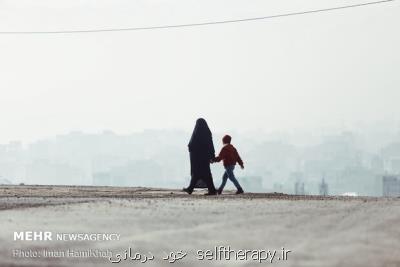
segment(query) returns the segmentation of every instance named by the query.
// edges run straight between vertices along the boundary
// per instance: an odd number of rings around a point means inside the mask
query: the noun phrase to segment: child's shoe
[[[241,188],[237,190],[235,194],[243,194],[244,192],[242,188]]]

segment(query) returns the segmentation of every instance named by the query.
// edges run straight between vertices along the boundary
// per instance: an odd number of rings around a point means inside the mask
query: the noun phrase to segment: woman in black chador
[[[204,181],[208,188],[208,192],[206,195],[216,195],[216,190],[214,186],[211,172],[210,167],[210,163],[215,157],[215,152],[212,139],[212,135],[207,123],[204,119],[200,118],[197,121],[188,146],[190,155],[191,173],[191,179],[189,187],[182,189],[187,193],[191,194],[196,186],[200,180]]]

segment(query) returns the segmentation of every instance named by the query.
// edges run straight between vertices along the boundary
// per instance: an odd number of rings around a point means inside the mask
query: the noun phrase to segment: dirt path
[[[233,194],[213,197],[203,197],[200,192],[192,197],[175,190],[136,188],[36,186],[2,186],[0,190],[0,206],[5,207],[0,212],[0,223],[2,227],[0,234],[0,266],[147,266],[224,266],[228,264],[236,266],[392,266],[400,266],[400,257],[398,252],[400,248],[400,200],[380,198],[328,198],[266,194],[246,194],[238,197]],[[62,233],[73,234],[119,234],[119,240],[103,241],[63,241],[54,239],[50,241],[13,241],[13,233],[23,231],[49,231],[55,236]],[[133,260],[123,260],[118,264],[112,264],[108,258],[95,256],[85,257],[54,257],[55,252],[82,251],[112,252],[113,258],[130,248],[145,255],[154,255],[155,259],[143,264]],[[228,261],[217,259],[214,252],[217,246],[237,251],[274,251],[280,256],[283,248],[290,251],[287,260],[278,260],[278,256],[260,263],[252,259],[245,260],[232,258]],[[162,258],[168,253],[182,251],[186,256],[172,264]],[[52,252],[54,256],[26,257],[21,254],[35,251],[39,253]],[[212,259],[199,260],[208,250],[214,255]]]

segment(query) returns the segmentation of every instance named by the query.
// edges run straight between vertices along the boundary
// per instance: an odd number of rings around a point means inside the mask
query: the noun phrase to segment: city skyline
[[[397,49],[400,45],[400,38],[397,34],[399,3],[392,2],[380,5],[265,21],[170,30],[72,35],[1,35],[0,90],[0,120],[4,126],[0,134],[0,143],[16,140],[27,142],[72,131],[97,132],[107,129],[123,134],[150,129],[182,129],[189,132],[198,117],[206,117],[214,131],[263,131],[270,132],[331,127],[352,127],[359,122],[390,120],[399,121],[400,108],[396,101],[400,96],[398,70],[400,66],[400,57]],[[123,0],[117,2],[84,0],[79,2],[61,1],[0,1],[0,30],[44,30],[134,26],[182,23],[269,15],[343,5],[342,1],[258,1],[243,6],[243,1],[203,1],[200,6],[193,2],[153,0],[131,2]],[[358,1],[346,1],[346,4],[356,4]]]

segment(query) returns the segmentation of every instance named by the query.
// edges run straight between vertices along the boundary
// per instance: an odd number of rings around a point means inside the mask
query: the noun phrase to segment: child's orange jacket
[[[243,166],[243,162],[234,146],[230,144],[226,144],[221,150],[219,154],[215,159],[215,161],[219,162],[219,161],[223,160],[223,164],[226,168],[226,166],[236,165],[237,162],[240,166]]]

